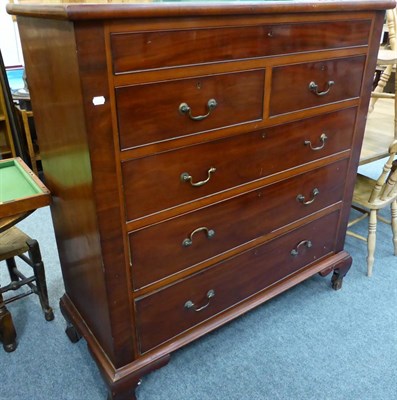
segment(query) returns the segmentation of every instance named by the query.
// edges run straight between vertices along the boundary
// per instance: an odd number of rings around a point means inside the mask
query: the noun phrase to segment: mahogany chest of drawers
[[[66,291],[60,306],[68,323],[67,334],[74,341],[83,335],[109,387],[109,398],[120,400],[135,398],[134,389],[142,375],[168,362],[170,353],[313,275],[332,273],[332,287],[339,289],[352,261],[343,246],[385,7],[393,7],[393,1],[307,1],[194,3],[188,2],[92,5],[11,5],[7,10],[17,15],[47,185],[53,194],[52,213]]]

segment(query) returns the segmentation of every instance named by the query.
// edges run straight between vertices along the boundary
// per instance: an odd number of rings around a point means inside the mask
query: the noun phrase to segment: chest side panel
[[[81,313],[96,334],[103,347],[112,355],[112,350],[109,318],[104,277],[101,271],[102,254],[96,216],[96,210],[92,195],[93,190],[92,173],[85,121],[82,105],[83,101],[81,92],[73,24],[63,21],[52,21],[20,17],[18,21],[31,97],[46,183],[51,192],[52,198],[51,210],[66,291]],[[91,276],[91,283],[85,278]],[[84,299],[80,293],[87,293]]]

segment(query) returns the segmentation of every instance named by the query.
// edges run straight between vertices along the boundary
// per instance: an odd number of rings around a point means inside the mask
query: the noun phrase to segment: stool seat
[[[31,238],[19,229],[16,227],[12,227],[4,232],[0,233],[0,262],[16,256],[29,250],[27,243]]]
[[[11,315],[7,309],[6,304],[24,297],[31,294],[37,294],[46,320],[50,321],[54,319],[53,311],[49,304],[46,283],[44,267],[38,242],[16,227],[13,226],[0,233],[0,261],[6,261],[7,266],[11,282],[5,286],[0,286],[0,339],[3,343],[4,350],[8,352],[14,351],[17,345],[16,340],[16,332],[13,324]],[[18,267],[15,261],[15,257],[18,257],[33,269],[33,275],[28,277],[23,274]],[[4,299],[2,294],[10,291],[14,291],[26,285],[31,290],[19,293],[9,298]]]

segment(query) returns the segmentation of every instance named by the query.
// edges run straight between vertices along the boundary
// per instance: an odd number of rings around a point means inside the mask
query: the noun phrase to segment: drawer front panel
[[[367,44],[371,21],[367,20],[358,21],[324,22],[297,24],[264,25],[254,26],[185,30],[154,31],[132,33],[128,32],[116,33],[111,33],[111,45],[113,68],[114,74],[143,70],[208,63],[222,61],[238,60],[280,54],[284,54],[325,49],[329,49],[363,45]]]
[[[335,212],[256,248],[194,275],[178,283],[139,300],[136,303],[140,351],[143,353],[177,335],[221,312],[265,288],[324,256],[333,252],[339,212]],[[194,307],[204,307],[209,301],[209,305],[198,312],[194,312]],[[216,295],[208,300],[207,295],[211,289]],[[189,301],[195,305],[189,309],[184,305]],[[290,254],[292,250],[297,250],[297,255]]]
[[[272,78],[272,87],[270,105],[270,115],[273,116],[312,107],[319,106],[340,101],[359,97],[365,62],[365,55],[355,57],[297,64],[274,68]]]
[[[149,284],[257,238],[341,200],[343,195],[347,166],[347,159],[326,167],[271,185],[241,196],[135,232],[129,235],[131,253],[134,288],[138,289]]]
[[[262,69],[242,72],[198,77],[167,82],[137,85],[116,88],[116,97],[118,108],[118,118],[121,149],[127,149],[142,145],[171,139],[191,134],[262,119],[265,70]]]
[[[350,148],[356,112],[355,108],[345,110],[271,128],[261,131],[215,141],[122,163],[123,184],[124,188],[127,220],[131,220],[191,201],[268,176],[277,172],[345,150]],[[217,168],[215,172],[211,173],[209,181],[198,187],[192,186],[190,182],[181,180],[181,175],[185,172],[192,177],[192,182],[196,183],[205,180],[211,167]],[[305,144],[309,140],[313,148],[324,147],[319,150],[312,150],[309,145]],[[324,133],[328,139],[324,142],[320,139]]]

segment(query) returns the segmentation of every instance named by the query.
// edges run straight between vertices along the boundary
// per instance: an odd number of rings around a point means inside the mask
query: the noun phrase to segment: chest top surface
[[[186,0],[135,0],[115,2],[109,4],[88,0],[82,1],[78,3],[74,2],[69,3],[65,1],[54,2],[44,1],[21,1],[17,4],[7,4],[7,10],[10,14],[19,15],[72,20],[99,19],[111,19],[158,17],[180,17],[206,15],[244,15],[294,13],[302,13],[348,11],[382,10],[395,7],[395,0],[330,0],[318,1],[296,0],[219,0],[215,1],[207,0],[196,1]]]

